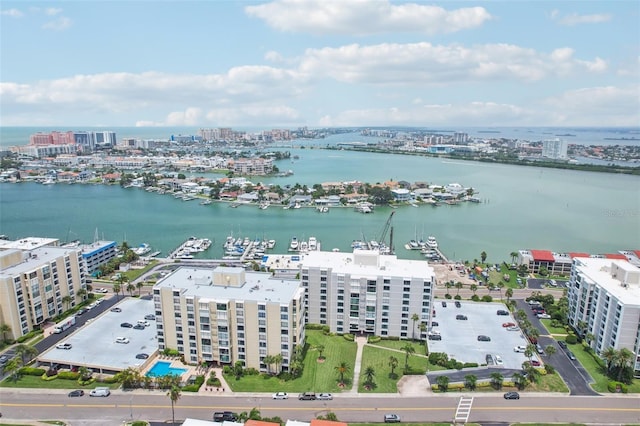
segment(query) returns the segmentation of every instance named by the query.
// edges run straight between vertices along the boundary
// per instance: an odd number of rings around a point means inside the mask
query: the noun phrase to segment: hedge
[[[626,384],[620,382],[614,381],[609,381],[607,387],[610,393],[626,393],[628,392],[628,388]]]
[[[195,384],[187,385],[182,388],[182,391],[187,392],[198,392],[200,388],[203,384],[206,378],[202,375],[198,375],[195,380]]]
[[[59,379],[70,380],[76,380],[79,378],[80,374],[78,372],[62,371],[64,372],[59,372],[57,376],[58,376]]]
[[[25,367],[23,367],[19,369],[19,373],[24,375],[37,376],[43,376],[46,372],[46,370],[41,368]]]
[[[345,334],[344,333],[343,338],[348,341],[353,341],[355,340],[355,336],[352,334]]]

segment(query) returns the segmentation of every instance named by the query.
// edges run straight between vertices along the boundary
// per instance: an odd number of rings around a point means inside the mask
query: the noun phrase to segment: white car
[[[105,288],[98,288],[98,289],[94,291],[97,293],[103,293],[103,294],[108,292],[109,291]]]
[[[518,331],[521,329],[517,326],[511,326],[506,328],[507,331]]]
[[[72,348],[72,344],[68,343],[59,343],[61,344],[57,344],[56,347],[57,349],[61,349],[68,350]]]
[[[316,399],[319,400],[332,400],[333,398],[331,393],[321,393],[316,395]]]
[[[545,313],[542,313],[537,315],[537,317],[540,319],[551,319],[551,316],[549,314]]]
[[[519,345],[521,346],[515,346],[514,348],[514,352],[520,353],[524,353],[526,350],[526,346]]]
[[[124,337],[117,337],[115,341],[116,343],[127,344],[130,342],[128,338]]]
[[[501,357],[499,355],[495,355],[495,364],[498,365],[503,365],[503,361]]]
[[[280,400],[284,400],[288,399],[288,394],[285,392],[276,392],[278,393],[274,393],[272,397],[274,399]]]

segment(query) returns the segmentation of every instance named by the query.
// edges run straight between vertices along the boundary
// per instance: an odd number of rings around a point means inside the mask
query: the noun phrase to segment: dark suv
[[[298,399],[301,400],[316,400],[316,396],[314,392],[304,392],[306,393],[299,394]]]
[[[236,414],[230,411],[225,411],[223,412],[215,412],[213,415],[213,421],[217,422],[230,421],[234,421],[238,420]]]
[[[456,320],[466,320],[468,319],[466,315],[464,315],[458,314],[460,315],[456,315]]]

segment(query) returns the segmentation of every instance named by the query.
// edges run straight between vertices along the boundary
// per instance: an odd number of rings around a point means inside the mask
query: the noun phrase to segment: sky
[[[640,4],[637,0],[541,1],[534,0],[413,2],[380,0],[168,1],[129,0],[109,1],[1,1],[0,8],[0,126],[164,126],[297,128],[383,126],[435,127],[552,126],[626,127],[640,125]]]

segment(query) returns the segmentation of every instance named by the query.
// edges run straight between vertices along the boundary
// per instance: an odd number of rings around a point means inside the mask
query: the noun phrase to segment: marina
[[[205,238],[198,238],[191,236],[169,255],[169,258],[174,259],[193,259],[195,254],[203,252],[209,249],[212,243],[211,239]]]

